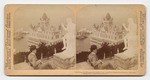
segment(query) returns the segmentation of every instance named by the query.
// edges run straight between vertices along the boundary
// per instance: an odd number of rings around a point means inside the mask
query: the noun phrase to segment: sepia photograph
[[[68,8],[57,6],[37,6],[33,7],[30,6],[26,7],[22,7],[16,10],[14,20],[14,38],[13,36],[14,44],[14,53],[13,51],[14,59],[14,69],[17,70],[31,70],[50,69],[74,69],[75,65],[75,24],[73,23],[72,16],[72,12]]]
[[[16,5],[14,4],[10,4],[5,6],[5,22],[4,29],[5,33],[4,38],[5,48],[4,46],[5,54],[5,74],[8,75],[144,75],[146,68],[146,34],[145,36],[146,28],[146,16],[145,7],[142,5],[96,5],[49,5],[43,4],[35,5],[31,4],[26,5],[20,4]]]
[[[95,5],[97,6],[91,6],[85,7],[79,10],[77,16],[77,47],[77,56],[76,54],[77,60],[77,69],[94,70],[92,69],[105,70],[137,70],[138,68],[138,55],[137,51],[138,47],[138,40],[137,42],[138,37],[137,30],[138,24],[136,14],[137,14],[133,9],[125,7],[111,6],[101,6]]]

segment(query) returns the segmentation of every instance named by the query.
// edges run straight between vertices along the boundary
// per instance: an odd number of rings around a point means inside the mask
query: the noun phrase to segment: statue
[[[64,47],[62,48],[68,50],[66,51],[70,50],[75,49],[74,46],[75,48],[75,42],[74,42],[76,38],[75,36],[75,32],[76,28],[75,30],[75,25],[69,17],[66,21],[67,21],[67,23],[66,27],[62,24],[63,29],[67,32],[64,36],[63,39],[63,41]]]
[[[125,34],[124,39],[124,43],[125,45],[124,50],[128,49],[128,41],[129,31],[129,27],[127,27],[124,23],[123,26],[125,30],[124,36]]]

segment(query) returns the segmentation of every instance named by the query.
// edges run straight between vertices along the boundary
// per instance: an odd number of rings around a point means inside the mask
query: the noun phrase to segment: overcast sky
[[[81,29],[80,28],[92,26],[94,24],[101,24],[103,19],[106,15],[107,13],[111,13],[110,14],[113,19],[114,25],[120,26],[121,25],[124,23],[127,24],[128,17],[129,18],[133,18],[134,22],[136,22],[137,18],[136,11],[134,10],[137,10],[133,7],[121,6],[105,6],[101,5],[103,6],[93,6],[85,7],[79,10],[77,14],[77,30]]]
[[[37,25],[37,24],[40,20],[41,16],[42,18],[43,13],[46,13],[47,15],[50,19],[50,24],[54,26],[59,26],[61,23],[66,24],[66,18],[73,18],[73,15],[71,9],[67,8],[68,7],[56,6],[50,6],[46,5],[40,6],[36,5],[38,6],[28,6],[22,7],[16,10],[15,15],[15,21],[14,19],[15,23],[14,21],[15,25],[14,23],[15,30],[22,28],[26,30],[28,30],[30,25],[33,24],[33,25]]]
[[[94,5],[90,6],[86,6],[78,8],[77,7],[76,16],[74,16],[73,9],[66,6],[45,5],[39,6],[41,5],[37,5],[35,6],[25,6],[17,9],[15,13],[14,24],[15,30],[22,28],[26,30],[28,30],[30,25],[32,24],[35,25],[39,22],[41,17],[42,17],[43,13],[46,13],[47,15],[50,19],[50,24],[54,26],[58,26],[62,23],[66,24],[66,18],[72,18],[73,22],[77,24],[76,25],[77,30],[78,30],[84,27],[89,27],[93,25],[94,24],[101,24],[103,19],[106,15],[107,13],[111,13],[110,14],[113,19],[114,24],[118,26],[120,26],[124,23],[128,24],[127,23],[128,18],[133,18],[133,19],[135,23],[137,19],[136,17],[137,15],[135,7],[121,6],[120,5],[116,6],[100,5],[102,6]]]

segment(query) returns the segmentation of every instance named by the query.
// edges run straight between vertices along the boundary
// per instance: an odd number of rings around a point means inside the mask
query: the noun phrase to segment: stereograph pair
[[[146,68],[146,39],[146,13],[144,5],[102,5],[98,4],[94,5],[49,5],[44,4],[36,5],[10,4],[5,6],[4,21],[4,28],[5,36],[4,34],[5,52],[5,74],[8,75],[144,75]]]

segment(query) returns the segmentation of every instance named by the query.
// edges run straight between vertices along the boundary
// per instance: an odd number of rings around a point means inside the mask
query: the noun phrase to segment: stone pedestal
[[[135,66],[137,63],[137,56],[135,54],[131,54],[127,52],[125,52],[121,53],[115,54],[114,59],[115,63],[118,67],[122,67],[120,68],[127,70],[125,69],[130,69],[130,68]]]
[[[58,67],[63,69],[67,69],[73,66],[74,66],[75,62],[75,55],[67,54],[66,51],[65,51],[58,53],[54,54],[53,58],[54,60],[54,64]]]

